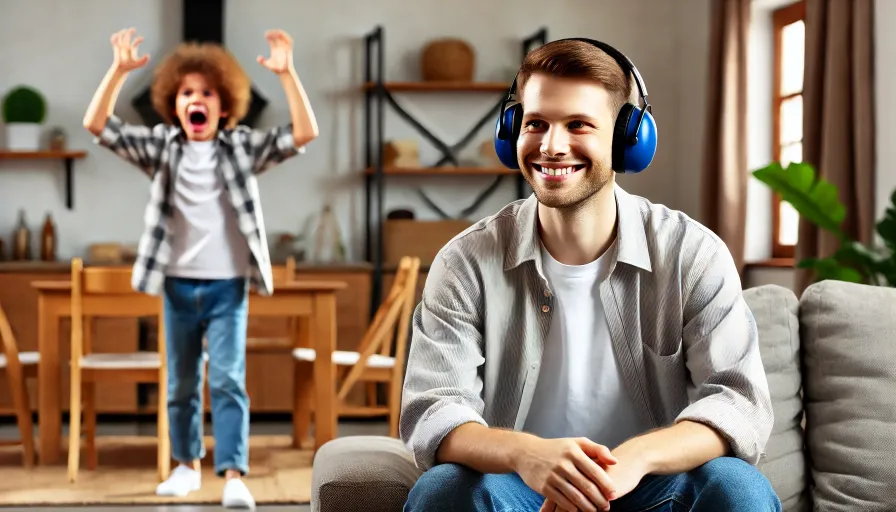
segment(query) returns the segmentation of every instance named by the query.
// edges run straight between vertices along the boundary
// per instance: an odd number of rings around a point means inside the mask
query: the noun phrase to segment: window
[[[791,162],[798,162],[802,160],[803,97],[802,99],[804,67],[805,29],[805,1],[801,0],[773,12],[773,50],[774,54],[773,87],[773,108],[772,119],[773,125],[772,158],[786,167]],[[776,194],[772,201],[772,237],[772,257],[777,258],[793,258],[798,237],[799,216],[790,203],[782,202]]]

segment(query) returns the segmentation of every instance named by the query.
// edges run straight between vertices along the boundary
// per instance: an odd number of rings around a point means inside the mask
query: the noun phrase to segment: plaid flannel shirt
[[[137,257],[133,269],[132,285],[135,290],[154,295],[161,293],[171,254],[172,229],[169,221],[173,212],[172,193],[181,157],[184,139],[181,127],[159,124],[152,127],[127,124],[115,115],[110,115],[102,132],[94,141],[144,171],[151,179],[150,198],[145,210],[144,219],[145,227],[138,245]],[[304,152],[304,147],[295,147],[291,124],[265,130],[254,130],[244,126],[219,131],[217,137],[218,172],[224,183],[225,190],[237,214],[239,228],[245,237],[250,249],[250,282],[261,295],[273,294],[273,280],[256,175],[294,155]]]

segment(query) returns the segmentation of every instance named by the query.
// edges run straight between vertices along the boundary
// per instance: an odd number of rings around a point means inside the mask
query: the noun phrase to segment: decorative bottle
[[[13,260],[19,261],[30,260],[31,258],[31,247],[30,232],[26,224],[24,208],[19,211],[19,221],[13,237]]]
[[[52,216],[48,211],[44,224],[41,237],[41,260],[47,262],[52,262],[56,260],[56,247],[57,243],[55,227],[53,221]]]

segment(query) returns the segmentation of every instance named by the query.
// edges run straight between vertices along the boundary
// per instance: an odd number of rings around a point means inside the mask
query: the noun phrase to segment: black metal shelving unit
[[[506,177],[515,176],[518,198],[524,197],[527,184],[521,173],[504,168],[485,169],[460,167],[456,153],[470,143],[478,131],[488,124],[494,125],[501,104],[511,83],[475,82],[466,83],[446,82],[388,82],[384,76],[384,27],[377,26],[365,36],[365,259],[373,264],[371,315],[379,308],[383,278],[383,234],[385,179],[387,175],[398,174],[405,176],[427,176],[490,175],[495,177],[494,181],[475,198],[471,205],[461,211],[460,217],[473,213],[488,196],[492,194]],[[498,95],[494,106],[479,119],[463,138],[453,145],[445,144],[402,107],[392,95],[399,92],[434,93],[490,93]],[[442,152],[443,156],[432,166],[410,169],[390,170],[383,167],[385,103]],[[547,28],[541,28],[521,42],[521,61],[534,45],[547,43]],[[444,218],[451,218],[431,201],[422,190],[417,189],[424,202]],[[456,167],[443,167],[448,162]]]

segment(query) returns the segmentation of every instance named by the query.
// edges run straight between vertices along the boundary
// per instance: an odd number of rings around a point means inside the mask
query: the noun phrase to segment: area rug
[[[182,498],[159,497],[154,494],[158,482],[156,466],[156,441],[154,437],[132,436],[97,436],[96,441],[98,452],[98,463],[95,470],[86,469],[83,451],[78,479],[75,483],[68,483],[65,464],[50,467],[38,466],[29,471],[21,465],[21,451],[19,447],[3,447],[0,451],[0,507],[18,505],[198,504],[220,504],[224,480],[213,475],[213,439],[206,437],[207,456],[203,460],[202,489]],[[310,504],[313,453],[309,450],[292,449],[290,436],[250,436],[250,472],[245,481],[259,504]]]

